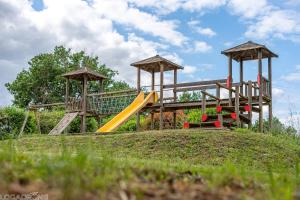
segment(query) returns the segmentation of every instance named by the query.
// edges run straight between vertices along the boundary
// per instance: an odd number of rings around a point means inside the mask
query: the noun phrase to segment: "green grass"
[[[87,198],[97,198],[110,199],[124,195],[138,198],[146,198],[150,196],[165,198],[176,194],[183,198],[198,198],[219,199],[226,198],[247,199],[251,197],[258,199],[292,199],[299,189],[300,183],[300,168],[298,164],[300,159],[300,148],[298,139],[287,136],[274,136],[266,134],[260,134],[239,130],[235,132],[188,130],[171,131],[167,130],[107,135],[50,136],[29,136],[16,140],[6,140],[0,142],[0,193],[9,192],[30,191],[34,189],[43,193],[47,193],[54,199]]]

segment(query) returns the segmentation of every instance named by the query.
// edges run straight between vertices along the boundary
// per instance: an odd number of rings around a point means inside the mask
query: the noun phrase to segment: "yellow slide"
[[[126,108],[117,115],[103,126],[96,131],[101,133],[106,132],[111,132],[115,130],[128,120],[131,116],[135,114],[148,104],[157,102],[158,98],[158,96],[156,92],[155,91],[151,91],[149,95],[145,98],[143,97],[145,96],[144,92],[140,92],[140,93],[132,103]]]

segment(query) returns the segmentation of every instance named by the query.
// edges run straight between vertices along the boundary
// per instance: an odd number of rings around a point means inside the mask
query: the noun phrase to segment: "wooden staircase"
[[[66,113],[59,123],[52,129],[48,135],[58,135],[62,133],[78,115],[80,113],[76,112],[72,112],[70,113]]]

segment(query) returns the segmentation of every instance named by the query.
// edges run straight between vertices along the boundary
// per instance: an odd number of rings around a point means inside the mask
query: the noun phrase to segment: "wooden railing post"
[[[205,114],[206,110],[206,94],[204,93],[202,93],[202,106],[201,111],[202,109],[202,114]]]
[[[248,81],[248,103],[250,110],[248,112],[248,117],[250,122],[248,123],[248,127],[249,129],[252,128],[252,81]]]
[[[237,127],[240,127],[241,125],[240,118],[239,114],[240,116],[240,112],[239,108],[240,104],[239,99],[239,92],[240,86],[235,86],[235,112],[237,117],[236,118]]]

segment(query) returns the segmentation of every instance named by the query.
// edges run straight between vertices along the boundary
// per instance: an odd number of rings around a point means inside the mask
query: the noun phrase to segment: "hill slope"
[[[240,199],[253,196],[258,199],[272,198],[281,200],[284,195],[288,200],[294,195],[300,185],[298,163],[300,159],[300,147],[295,139],[287,136],[283,137],[251,133],[189,130],[178,130],[174,131],[157,131],[108,135],[100,135],[52,137],[44,136],[25,137],[19,140],[5,141],[0,142],[3,147],[0,157],[2,166],[8,166],[0,169],[0,191],[10,191],[14,186],[29,192],[28,187],[35,187],[55,198],[71,198],[75,195],[85,198],[91,197],[114,198],[122,198],[122,195],[140,198],[190,198],[217,199],[235,198]]]

